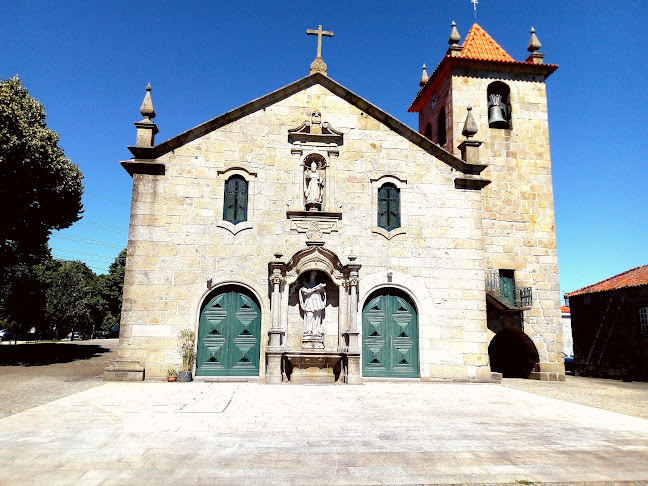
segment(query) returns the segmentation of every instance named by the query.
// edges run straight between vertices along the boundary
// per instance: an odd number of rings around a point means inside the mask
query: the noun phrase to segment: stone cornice
[[[155,159],[219,128],[276,103],[294,94],[317,84],[322,86],[386,126],[406,139],[454,169],[466,174],[479,174],[485,169],[486,165],[476,164],[469,164],[439,146],[387,113],[321,73],[316,73],[298,80],[282,88],[228,112],[182,133],[152,148],[128,147],[137,159]],[[529,65],[538,67],[539,65]]]

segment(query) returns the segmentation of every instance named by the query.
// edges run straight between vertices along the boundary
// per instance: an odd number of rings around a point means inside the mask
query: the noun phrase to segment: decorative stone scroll
[[[288,130],[288,140],[293,146],[292,152],[300,154],[306,149],[322,151],[331,155],[339,155],[339,146],[343,144],[343,133],[335,129],[327,122],[322,122],[322,116],[320,111],[314,110],[311,114],[310,119],[303,122],[300,126]]]

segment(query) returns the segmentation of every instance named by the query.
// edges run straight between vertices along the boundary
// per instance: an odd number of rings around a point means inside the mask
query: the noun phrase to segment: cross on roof
[[[307,29],[307,35],[317,35],[318,37],[317,54],[317,58],[321,58],[322,36],[327,36],[331,37],[335,34],[331,31],[322,31],[322,25],[318,25],[318,30],[311,29]]]
[[[476,20],[476,12],[478,1],[479,0],[470,0],[471,2],[472,4],[473,2],[474,8],[474,14]]]

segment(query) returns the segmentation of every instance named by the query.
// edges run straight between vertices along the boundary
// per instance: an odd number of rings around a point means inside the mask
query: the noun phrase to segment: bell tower
[[[560,329],[560,301],[555,234],[547,104],[545,81],[559,66],[544,63],[544,55],[538,52],[541,46],[533,27],[527,49],[530,54],[525,61],[515,61],[478,23],[472,26],[461,45],[459,32],[453,21],[447,52],[435,70],[430,75],[423,73],[420,90],[408,111],[419,113],[419,132],[449,152],[459,155],[463,140],[462,131],[469,110],[477,129],[473,139],[481,142],[479,163],[488,166],[481,175],[492,182],[482,190],[483,238],[485,261],[489,340],[503,330],[518,332],[530,355],[537,351],[532,377],[549,380],[564,377],[562,358],[562,335]]]

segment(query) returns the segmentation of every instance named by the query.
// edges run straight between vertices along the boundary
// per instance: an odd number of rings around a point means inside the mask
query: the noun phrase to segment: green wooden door
[[[209,301],[201,313],[199,330],[196,373],[197,376],[259,376],[261,313],[257,304],[247,295],[234,291],[229,291],[217,295]]]
[[[402,296],[385,294],[372,298],[365,306],[363,310],[363,376],[374,377],[418,377],[418,328],[416,311],[409,301]]]
[[[503,299],[511,305],[515,305],[515,288],[513,271],[500,270],[499,280],[500,288],[500,293]]]

